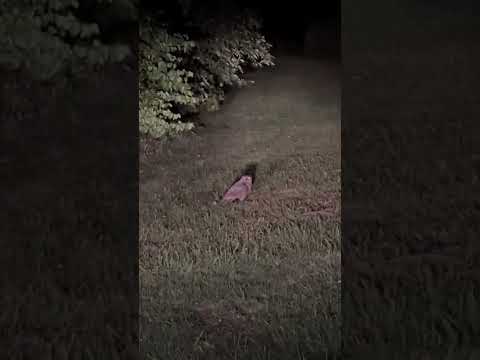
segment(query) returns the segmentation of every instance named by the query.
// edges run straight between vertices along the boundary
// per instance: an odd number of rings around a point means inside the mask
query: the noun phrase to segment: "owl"
[[[240,201],[244,201],[249,194],[252,190],[252,176],[242,176],[239,180],[230,187],[223,197],[224,201],[232,202],[236,200]]]

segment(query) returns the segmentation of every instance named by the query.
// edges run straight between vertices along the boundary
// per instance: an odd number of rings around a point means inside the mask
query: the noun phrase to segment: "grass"
[[[141,349],[146,359],[331,359],[339,356],[340,336],[340,125],[338,113],[338,80],[334,65],[298,58],[282,58],[277,69],[254,74],[256,85],[233,94],[223,109],[202,119],[207,126],[198,133],[162,143],[143,139],[141,144],[140,211]],[[252,163],[257,165],[253,194],[243,204],[226,205],[219,198],[245,166]]]
[[[5,105],[5,150],[1,155],[2,161],[1,176],[8,191],[2,196],[4,208],[0,215],[2,225],[0,235],[2,251],[0,257],[2,268],[0,280],[2,314],[0,320],[1,331],[0,358],[11,359],[40,358],[133,358],[138,350],[137,331],[138,293],[132,290],[138,286],[137,229],[137,171],[136,166],[137,143],[134,134],[138,131],[136,87],[137,80],[134,73],[126,72],[119,66],[113,66],[75,83],[45,85],[29,81],[28,77],[9,73],[0,90],[0,101]],[[117,98],[125,99],[120,105]]]
[[[475,321],[478,311],[478,282],[472,274],[478,271],[478,260],[473,260],[478,252],[478,243],[472,233],[478,229],[478,222],[474,220],[477,211],[470,195],[478,191],[478,185],[472,179],[474,165],[470,145],[478,141],[468,128],[476,119],[472,112],[478,85],[471,74],[475,73],[475,42],[472,38],[475,21],[472,17],[458,17],[442,10],[432,10],[433,14],[416,12],[413,3],[403,12],[396,8],[392,15],[369,20],[368,9],[361,16],[351,8],[345,21],[346,27],[354,25],[353,14],[365,32],[355,32],[351,26],[346,31],[345,57],[346,93],[342,109],[343,125],[342,199],[347,206],[342,207],[342,285],[343,345],[350,356],[360,353],[396,353],[398,358],[417,359],[428,353],[437,354],[434,358],[469,358],[460,352],[474,344],[479,331]],[[384,14],[383,3],[378,2],[378,11]],[[394,18],[404,26],[396,28]]]

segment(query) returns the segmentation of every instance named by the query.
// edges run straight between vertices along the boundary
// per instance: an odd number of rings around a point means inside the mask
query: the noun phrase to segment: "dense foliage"
[[[22,0],[14,1],[0,0],[0,68],[11,70],[25,70],[35,78],[42,80],[49,80],[56,75],[81,71],[86,68],[124,60],[130,53],[129,47],[124,44],[107,44],[101,41],[101,29],[98,22],[106,19],[110,24],[116,21],[136,21],[137,0],[92,0],[87,4],[78,0]]]
[[[270,46],[260,32],[260,22],[251,14],[220,16],[197,11],[206,4],[189,0],[177,0],[179,14],[175,19],[168,13],[169,22],[161,20],[167,18],[148,10],[143,14],[140,26],[139,66],[140,128],[142,133],[157,137],[191,129],[193,125],[188,122],[188,117],[202,110],[217,110],[228,88],[243,86],[248,83],[241,76],[247,69],[273,65],[273,58],[270,53]],[[0,70],[21,70],[38,80],[50,80],[59,75],[82,74],[86,69],[99,68],[103,65],[123,61],[133,53],[125,41],[113,41],[106,33],[119,29],[126,23],[135,24],[138,19],[139,0],[22,0],[14,1],[0,0]],[[154,7],[161,6],[153,3]]]
[[[194,74],[181,67],[183,58],[192,52],[195,44],[186,37],[178,34],[171,35],[162,27],[153,25],[152,19],[145,19],[140,29],[140,34],[143,44],[140,48],[139,81],[139,89],[140,93],[139,102],[140,131],[159,138],[169,132],[176,132],[191,129],[192,125],[178,122],[181,116],[174,108],[175,105],[177,109],[181,106],[195,106],[198,101],[188,81]]]
[[[273,58],[270,52],[271,46],[260,33],[260,22],[250,14],[246,13],[242,15],[225,18],[197,19],[190,22],[189,26],[184,29],[184,34],[173,33],[167,24],[151,18],[142,19],[140,30],[141,44],[139,52],[140,80],[140,129],[142,133],[157,137],[192,129],[193,123],[181,121],[191,115],[203,110],[216,110],[224,97],[227,88],[245,86],[247,82],[241,77],[245,70],[273,65]]]

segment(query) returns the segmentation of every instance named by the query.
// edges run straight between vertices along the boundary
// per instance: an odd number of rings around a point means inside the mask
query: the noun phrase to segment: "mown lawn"
[[[147,359],[312,359],[335,358],[339,354],[340,338],[340,129],[338,67],[330,63],[291,57],[280,58],[277,68],[252,75],[257,84],[234,93],[219,112],[203,116],[206,127],[195,133],[165,142],[142,139],[140,166],[140,236],[141,348]],[[253,194],[244,203],[227,205],[218,200],[246,165],[254,163],[257,168]]]

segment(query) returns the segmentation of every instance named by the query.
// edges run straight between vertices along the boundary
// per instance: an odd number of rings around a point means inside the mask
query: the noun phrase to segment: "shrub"
[[[271,46],[260,33],[260,22],[252,16],[243,15],[221,21],[217,19],[199,20],[188,29],[197,36],[193,42],[187,35],[171,33],[166,24],[156,23],[150,18],[143,21],[140,28],[141,43],[139,64],[140,68],[140,132],[156,137],[160,137],[192,129],[193,123],[184,123],[185,116],[197,113],[203,110],[212,111],[217,109],[224,98],[226,88],[243,86],[248,83],[241,77],[245,70],[273,65],[273,57],[270,53]]]
[[[0,67],[10,70],[26,70],[30,75],[39,80],[48,80],[61,73],[79,71],[87,67],[94,67],[108,63],[122,61],[131,53],[127,45],[107,45],[100,41],[100,30],[98,24],[93,21],[83,20],[80,15],[82,11],[79,0],[64,0],[60,1],[44,0],[24,0],[14,1],[0,0],[0,46],[2,50],[0,58]],[[106,0],[93,0],[94,7],[103,4]]]
[[[271,46],[260,32],[261,23],[252,15],[248,13],[221,21],[217,19],[211,19],[198,23],[204,38],[198,41],[197,50],[193,60],[198,63],[191,66],[200,69],[194,73],[195,84],[194,91],[205,101],[211,100],[214,104],[223,101],[225,87],[239,87],[244,86],[248,83],[240,76],[248,69],[274,65],[273,57],[270,53]]]
[[[140,32],[141,41],[139,61],[139,102],[139,119],[141,132],[158,138],[169,134],[192,129],[194,124],[189,123],[183,124],[178,121],[181,117],[180,109],[187,113],[185,109],[194,108],[198,105],[198,100],[194,95],[188,80],[193,77],[193,72],[181,68],[182,59],[193,51],[195,44],[183,35],[170,35],[165,28],[155,25],[148,19],[141,25]]]

